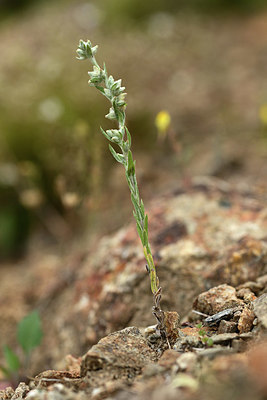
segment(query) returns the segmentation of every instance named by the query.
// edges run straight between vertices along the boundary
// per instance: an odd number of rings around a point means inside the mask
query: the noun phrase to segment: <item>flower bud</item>
[[[119,80],[115,81],[112,85],[110,89],[114,97],[115,96],[119,96],[125,89],[125,87],[121,87],[121,82],[122,82],[120,78]]]
[[[96,54],[98,46],[94,46],[93,48],[89,39],[87,42],[80,40],[78,48],[76,52],[77,52],[77,58],[80,60],[84,60],[87,58],[92,58]]]
[[[112,107],[109,109],[109,113],[105,115],[106,118],[112,120],[116,120],[116,116],[113,108]]]
[[[106,133],[110,138],[110,139],[114,140],[112,139],[117,138],[120,140],[121,136],[121,132],[119,130],[115,129],[110,129],[106,131]]]
[[[102,83],[104,79],[104,75],[101,69],[95,66],[94,67],[92,72],[88,72],[90,78],[89,83],[94,84],[98,84]]]
[[[118,108],[122,108],[122,107],[126,106],[125,97],[126,97],[126,93],[123,93],[121,94],[114,99],[114,107]]]

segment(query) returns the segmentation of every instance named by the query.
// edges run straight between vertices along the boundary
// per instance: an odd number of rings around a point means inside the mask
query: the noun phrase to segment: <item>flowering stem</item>
[[[82,60],[89,59],[93,66],[93,71],[88,72],[90,78],[88,83],[94,87],[110,101],[111,105],[109,112],[106,116],[108,119],[117,121],[118,125],[118,129],[100,130],[103,134],[110,142],[116,144],[120,149],[119,153],[109,143],[109,148],[112,155],[116,161],[124,165],[125,169],[126,178],[131,194],[131,199],[134,209],[133,214],[136,221],[137,230],[143,246],[144,255],[147,262],[151,285],[151,290],[155,297],[159,289],[159,281],[157,276],[154,262],[148,238],[148,217],[144,209],[144,204],[140,197],[137,182],[135,170],[135,162],[132,155],[131,148],[131,135],[125,124],[126,114],[125,115],[126,104],[125,99],[126,93],[124,92],[125,88],[121,86],[121,79],[115,81],[113,77],[108,75],[105,63],[102,70],[96,60],[95,56],[98,46],[92,46],[89,40],[87,42],[80,40],[77,52],[77,59]]]

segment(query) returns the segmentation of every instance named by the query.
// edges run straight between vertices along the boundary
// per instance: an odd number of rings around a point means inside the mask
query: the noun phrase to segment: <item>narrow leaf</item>
[[[127,127],[125,127],[126,129],[128,143],[129,149],[131,146],[131,136],[129,131]]]
[[[112,95],[109,89],[105,88],[104,89],[104,93],[103,93],[107,99],[111,100],[112,96]]]
[[[133,194],[131,194],[131,199],[135,209],[137,216],[138,220],[140,221],[142,220],[140,211],[138,203]]]
[[[125,121],[125,115],[124,111],[119,110],[115,110],[117,111],[117,119],[119,123],[120,126],[123,126]]]
[[[144,220],[144,229],[147,233],[148,231],[148,216],[146,213]]]
[[[136,176],[134,175],[132,175],[131,178],[133,182],[134,188],[134,192],[136,197],[139,198],[139,192],[137,183]],[[134,162],[134,168],[135,166],[135,160]]]
[[[132,178],[134,177],[132,176],[129,177],[127,173],[127,170],[126,172],[126,177],[128,184],[128,185],[130,189],[131,193],[134,193],[135,189],[135,185]]]
[[[124,158],[124,156],[123,155],[116,152],[113,147],[109,144],[109,149],[112,155],[115,159],[118,162],[123,164]]]
[[[104,89],[102,86],[94,85],[102,94],[105,94]]]
[[[147,246],[148,244],[148,236],[146,231],[144,229],[143,234],[144,246],[148,247]]]
[[[110,138],[102,127],[100,127],[100,129],[103,135],[110,141]]]
[[[140,237],[143,247],[145,244],[144,245],[143,233],[142,229],[138,221],[136,221],[136,225],[139,237]]]
[[[128,153],[128,171],[127,169],[128,176],[131,176],[135,174],[135,167],[132,156],[132,152],[130,150]]]
[[[107,87],[108,76],[107,67],[106,69],[106,65],[104,62],[103,67],[105,78],[105,83]]]
[[[152,260],[153,263],[153,259],[151,250],[149,242],[147,244],[147,249],[148,253],[150,253]]]
[[[20,362],[18,356],[14,353],[12,349],[6,345],[3,348],[3,350],[5,361],[9,371],[11,372],[15,372],[19,369],[20,365]]]
[[[144,205],[142,199],[141,199],[140,203],[140,207],[143,218],[145,217]],[[137,189],[138,191],[138,186]]]
[[[26,354],[30,353],[34,348],[40,345],[42,339],[43,333],[41,327],[41,323],[38,311],[34,311],[28,315],[21,320],[18,326],[17,333],[17,339],[19,343],[23,349]]]

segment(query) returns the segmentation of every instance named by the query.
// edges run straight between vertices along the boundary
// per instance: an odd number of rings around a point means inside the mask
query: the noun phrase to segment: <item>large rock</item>
[[[74,253],[67,256],[66,261],[50,254],[38,255],[28,268],[24,266],[23,272],[11,275],[15,278],[11,283],[7,273],[0,282],[0,310],[3,323],[0,334],[1,343],[12,337],[17,322],[27,311],[39,306],[44,327],[44,338],[41,350],[42,358],[36,352],[33,356],[34,372],[46,368],[64,368],[63,355],[70,353],[77,357],[86,352],[89,347],[108,334],[128,326],[146,326],[155,323],[151,312],[152,297],[141,244],[137,236],[134,221],[114,234],[103,238],[81,254]],[[220,284],[227,284],[237,288],[249,280],[258,288],[257,296],[264,292],[267,283],[261,285],[257,279],[267,273],[267,253],[266,204],[263,191],[238,189],[216,179],[202,178],[161,197],[155,198],[148,209],[149,221],[149,234],[163,294],[161,306],[166,311],[177,311],[183,318],[192,307],[192,302],[200,293]],[[10,308],[6,305],[11,305],[14,311],[10,314]]]
[[[267,329],[267,293],[265,293],[262,295],[254,301],[253,306],[254,311],[256,316],[257,316],[259,323],[263,328]]]
[[[119,379],[121,380],[132,381],[135,376],[140,374],[145,365],[157,360],[156,354],[150,347],[138,328],[134,327],[130,327],[118,332],[115,332],[102,339],[88,351],[82,360],[81,367],[81,377],[87,376],[91,385],[96,386],[98,385],[98,380],[103,381],[103,373],[106,381],[109,380]]]

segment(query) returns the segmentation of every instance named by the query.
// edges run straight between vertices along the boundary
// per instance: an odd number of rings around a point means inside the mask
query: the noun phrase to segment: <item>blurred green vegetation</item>
[[[28,9],[30,6],[35,5],[40,3],[45,0],[0,0],[0,18],[5,18],[15,13],[17,13]]]
[[[23,207],[18,198],[17,194],[11,189],[1,186],[0,187],[1,202],[0,213],[0,261],[6,257],[10,256],[15,257],[22,254],[29,232],[31,216],[27,209]]]
[[[142,181],[150,181],[169,169],[179,175],[182,168],[193,173],[192,160],[205,152],[210,153],[210,164],[220,162],[228,145],[229,136],[236,137],[239,144],[241,134],[244,148],[253,140],[258,131],[258,109],[266,100],[267,90],[261,80],[266,62],[263,50],[264,24],[259,23],[259,32],[254,34],[254,29],[240,26],[241,14],[259,11],[266,6],[265,1],[195,0],[114,0],[77,2],[73,0],[47,2],[41,1],[0,1],[0,13],[2,17],[0,50],[0,257],[18,255],[26,244],[29,233],[40,226],[55,239],[60,241],[67,231],[74,234],[88,224],[88,215],[93,209],[111,207],[112,201],[116,203],[121,194],[114,164],[99,130],[99,126],[110,128],[110,123],[103,118],[109,108],[104,99],[100,99],[86,86],[88,65],[75,61],[75,49],[80,38],[90,38],[94,44],[100,44],[99,57],[106,60],[115,78],[121,77],[128,92],[127,122],[133,137],[133,143]],[[164,143],[158,143],[157,132],[153,122],[160,109],[166,109],[172,116],[172,125]],[[236,20],[223,19],[223,14],[233,12]],[[8,11],[12,18],[2,19]],[[147,173],[142,173],[142,162]]]
[[[31,4],[35,1],[36,3],[36,0],[1,0],[0,2],[0,6],[2,10],[6,10],[13,11],[26,7]]]
[[[143,21],[156,12],[174,12],[195,11],[207,13],[214,13],[217,17],[218,14],[241,13],[245,13],[256,12],[267,7],[266,0],[178,0],[154,0],[150,1],[136,0],[105,0],[104,5],[107,17],[106,22],[111,20],[121,24],[127,20]]]
[[[150,15],[156,12],[177,12],[186,10],[197,11],[212,13],[228,13],[230,12],[241,13],[255,12],[267,7],[266,0],[192,0],[149,0],[145,1],[141,0],[100,0],[88,2],[94,4],[95,3],[105,11],[107,17],[107,21],[114,20],[117,22],[122,21],[126,18],[132,20],[144,20]],[[28,8],[31,6],[41,4],[45,0],[0,0],[0,14],[3,17],[11,13],[19,12]],[[65,4],[70,3],[72,0],[65,0]],[[63,0],[58,0],[53,3],[60,2]]]

